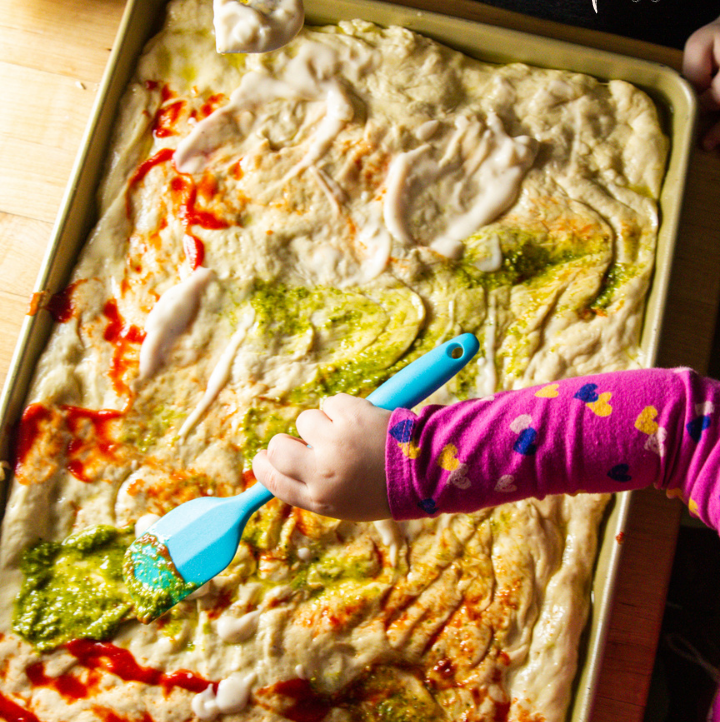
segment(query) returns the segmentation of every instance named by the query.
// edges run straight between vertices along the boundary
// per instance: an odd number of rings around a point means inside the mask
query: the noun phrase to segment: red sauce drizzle
[[[130,722],[127,718],[119,716],[111,710],[93,705],[92,711],[98,716],[102,718],[103,722]],[[132,722],[153,722],[153,720],[147,712],[144,712],[141,718],[134,718]]]
[[[233,591],[230,589],[224,588],[219,593],[212,607],[207,611],[208,619],[217,619],[227,607],[229,607],[233,600]]]
[[[35,403],[28,406],[24,410],[17,428],[15,448],[15,461],[14,466],[16,474],[19,474],[19,467],[22,465],[40,433],[40,427],[43,422],[51,417],[51,410],[39,403]]]
[[[221,93],[210,95],[208,98],[198,111],[192,110],[191,116],[197,120],[201,120],[208,116],[226,101],[226,96]]]
[[[28,678],[33,686],[45,686],[53,688],[65,697],[73,700],[85,698],[88,694],[88,685],[84,683],[74,676],[69,674],[63,674],[56,677],[50,677],[45,674],[45,668],[43,662],[39,661],[31,665],[25,670]]]
[[[73,437],[68,446],[68,459],[67,468],[77,479],[88,483],[94,481],[86,472],[85,467],[84,454],[89,448],[107,457],[111,456],[117,445],[110,435],[108,427],[111,422],[123,415],[122,411],[104,409],[98,410],[91,410],[79,407],[66,405],[61,407],[66,414],[66,423]],[[79,434],[85,427],[88,420],[92,426],[94,439],[88,440],[80,438]]]
[[[171,160],[175,151],[170,148],[165,148],[160,150],[154,155],[142,162],[131,177],[129,183],[130,187],[139,182],[144,178],[151,169],[160,164]]]
[[[155,137],[162,138],[177,134],[176,124],[185,105],[184,100],[179,100],[162,107],[157,111],[154,121],[152,131]]]
[[[0,718],[9,722],[39,722],[38,718],[32,713],[11,700],[0,694]]]
[[[183,244],[185,253],[191,268],[194,270],[201,266],[204,260],[205,252],[205,248],[202,240],[193,235],[186,233],[184,237]]]
[[[200,211],[195,208],[197,196],[197,190],[193,178],[186,176],[178,176],[172,179],[170,186],[173,197],[179,206],[179,215],[186,227],[197,225],[207,229],[222,229],[228,227],[228,223],[206,211]]]
[[[54,321],[60,323],[64,323],[70,320],[74,314],[75,308],[72,299],[72,294],[79,281],[76,281],[61,291],[52,295],[45,305],[46,310],[50,313]]]
[[[260,691],[282,695],[293,699],[295,701],[287,708],[283,708],[281,712],[282,716],[294,722],[321,722],[332,708],[332,704],[328,698],[315,692],[307,680],[298,678],[276,683]]]
[[[192,178],[187,176],[178,176],[173,178],[170,184],[171,193],[178,208],[178,214],[185,227],[184,250],[189,263],[193,270],[202,265],[205,254],[203,241],[190,232],[190,228],[195,225],[208,229],[220,229],[228,227],[228,223],[218,218],[210,212],[197,210],[195,206],[197,199],[197,188]],[[203,182],[201,189],[204,195],[212,194],[214,190],[214,183],[208,180]]]
[[[145,332],[134,325],[125,326],[114,299],[109,299],[103,309],[103,313],[109,321],[103,334],[104,339],[115,345],[111,367],[109,374],[116,390],[120,395],[129,392],[129,388],[123,380],[123,375],[129,365],[125,357],[130,344],[141,344],[145,337]]]
[[[98,669],[115,674],[125,681],[135,681],[150,685],[162,686],[166,693],[176,687],[195,693],[202,692],[210,686],[216,691],[217,683],[209,681],[189,671],[181,670],[170,673],[165,673],[158,669],[140,666],[130,652],[111,644],[81,639],[70,641],[65,645],[70,654],[76,657],[81,665],[89,669]]]
[[[493,722],[507,722],[510,709],[511,705],[510,701],[506,702],[495,702],[495,706],[493,718]]]
[[[170,148],[163,148],[152,156],[141,163],[130,178],[126,194],[126,214],[128,218],[132,218],[131,195],[131,191],[134,185],[142,180],[149,172],[153,168],[162,163],[171,161],[174,154],[174,150]]]

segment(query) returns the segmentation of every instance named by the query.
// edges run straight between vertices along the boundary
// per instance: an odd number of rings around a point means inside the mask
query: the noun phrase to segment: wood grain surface
[[[0,0],[0,263],[0,384],[4,381],[15,344],[81,139],[124,8],[124,0]],[[621,572],[592,722],[641,722],[646,700],[673,557],[681,507],[653,490],[634,493],[630,526],[624,540]],[[707,370],[720,292],[720,156],[697,151],[692,159],[659,361],[662,366],[687,365],[702,371]],[[527,17],[466,0],[401,0],[400,4],[433,10],[653,60],[680,69],[681,52],[637,41]]]

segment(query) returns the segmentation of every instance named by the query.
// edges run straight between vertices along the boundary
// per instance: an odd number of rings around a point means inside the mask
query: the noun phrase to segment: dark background
[[[704,722],[717,685],[720,662],[720,541],[716,532],[705,527],[685,513],[679,534],[677,548],[644,722]],[[695,30],[720,16],[720,0],[701,2],[690,0],[597,0],[597,14],[591,0],[481,0],[486,4],[545,19],[612,33],[680,49]],[[711,377],[720,378],[720,325],[715,334],[714,351],[709,370]]]
[[[592,0],[482,0],[485,4],[519,12],[545,19],[617,34],[682,49],[687,38],[696,29],[720,16],[720,0],[597,0],[597,14],[594,9]]]

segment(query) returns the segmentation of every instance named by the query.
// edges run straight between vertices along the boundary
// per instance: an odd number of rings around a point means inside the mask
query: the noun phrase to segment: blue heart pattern
[[[629,465],[621,462],[610,469],[606,475],[613,480],[619,482],[629,482],[632,478],[629,474]]]
[[[519,435],[513,446],[513,450],[524,455],[534,455],[537,450],[537,444],[534,443],[537,437],[536,429],[529,427],[522,430]]]
[[[427,498],[418,502],[418,506],[426,513],[429,515],[432,515],[438,512],[438,509],[435,500],[431,498]]]
[[[700,441],[703,431],[707,429],[711,424],[710,416],[704,415],[695,418],[686,425],[686,429],[689,435],[696,443]]]
[[[591,383],[586,383],[574,394],[574,398],[578,399],[586,403],[591,403],[599,400],[599,396],[596,392],[598,387],[597,384]]]
[[[412,439],[414,425],[414,421],[410,419],[406,419],[391,427],[389,431],[390,435],[400,443],[409,443]]]

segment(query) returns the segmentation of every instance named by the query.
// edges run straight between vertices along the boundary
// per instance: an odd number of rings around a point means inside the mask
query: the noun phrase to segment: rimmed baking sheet
[[[647,303],[641,345],[646,364],[655,364],[696,116],[696,102],[691,88],[674,70],[659,64],[454,17],[371,0],[305,0],[308,24],[325,24],[358,17],[384,25],[402,25],[480,59],[497,63],[519,62],[586,73],[602,79],[624,79],[640,87],[653,97],[660,109],[666,131],[672,140],[665,182],[660,199],[661,224],[659,229],[655,273]],[[71,177],[35,289],[55,293],[65,286],[80,249],[97,218],[95,195],[102,171],[118,103],[146,41],[160,26],[166,0],[129,0]],[[615,540],[625,527],[630,507],[630,494],[618,495],[604,524],[593,585],[593,604],[591,620],[586,631],[569,719],[573,722],[589,722],[622,548]],[[11,432],[21,413],[35,365],[47,341],[53,320],[44,312],[25,319],[0,400],[0,459],[8,459]],[[0,485],[0,503],[6,488]]]

